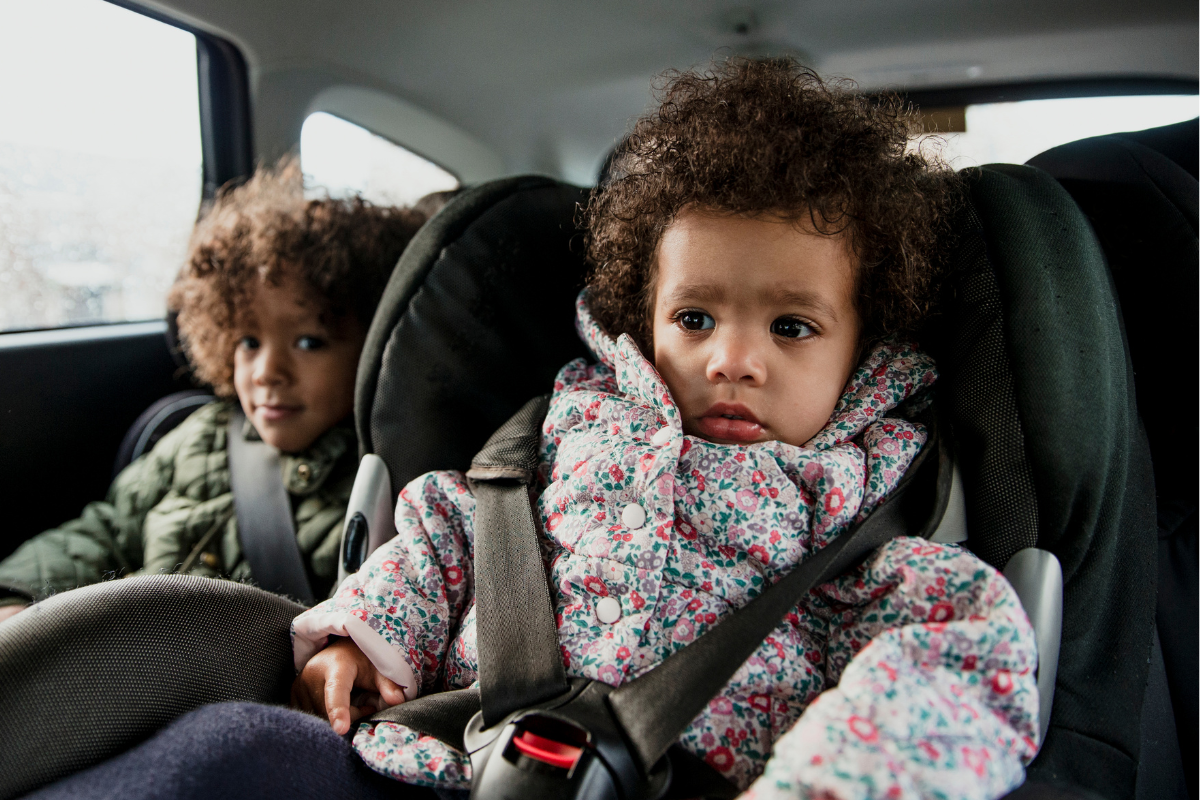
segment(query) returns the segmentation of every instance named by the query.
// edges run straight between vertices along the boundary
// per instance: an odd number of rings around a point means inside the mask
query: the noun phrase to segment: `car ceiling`
[[[267,159],[293,146],[314,96],[334,85],[362,86],[395,97],[443,121],[497,155],[498,172],[538,171],[586,183],[607,151],[650,100],[650,81],[665,69],[691,67],[723,54],[768,55],[792,53],[825,75],[853,77],[865,89],[914,89],[1076,78],[1139,77],[1196,80],[1199,70],[1198,4],[1191,0],[1063,0],[1052,2],[933,0],[808,0],[746,4],[708,0],[608,0],[420,3],[385,0],[154,0],[145,5],[194,26],[230,39],[241,48],[250,68],[256,148]],[[454,169],[453,156],[439,159]]]

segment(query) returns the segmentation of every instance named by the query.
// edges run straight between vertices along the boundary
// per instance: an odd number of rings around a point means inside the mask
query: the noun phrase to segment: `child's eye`
[[[238,343],[243,349],[253,350],[258,348],[260,343],[256,337],[246,336],[240,339]]]
[[[813,335],[815,331],[811,326],[799,319],[794,317],[782,317],[775,320],[771,325],[771,332],[776,335],[786,338],[804,338]]]
[[[323,338],[312,336],[302,336],[297,341],[297,347],[302,350],[306,350],[310,351],[320,349],[326,346],[327,342]]]
[[[678,323],[686,330],[695,331],[711,329],[715,327],[715,321],[711,315],[701,311],[690,310],[681,312],[677,316]]]

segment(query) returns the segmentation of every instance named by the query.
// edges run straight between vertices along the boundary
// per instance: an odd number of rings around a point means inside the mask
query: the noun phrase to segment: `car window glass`
[[[167,290],[183,260],[202,193],[202,157],[198,95],[196,42],[193,34],[101,0],[0,0],[0,332],[163,317]]]
[[[332,114],[317,112],[307,117],[301,131],[300,153],[306,184],[311,192],[328,191],[331,196],[342,197],[360,194],[370,202],[383,205],[411,205],[428,193],[457,189],[460,183],[450,172],[420,156],[362,127]]]
[[[1051,148],[1083,138],[1121,132],[1142,130],[1196,118],[1200,108],[1196,95],[1153,95],[1056,99],[970,105],[964,107],[940,109],[922,109],[927,131],[936,129],[945,141],[944,153],[956,169],[996,162],[1022,163]]]

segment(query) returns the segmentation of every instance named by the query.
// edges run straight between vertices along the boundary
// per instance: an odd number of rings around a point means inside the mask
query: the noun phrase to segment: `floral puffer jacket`
[[[684,434],[668,388],[628,336],[613,341],[594,323],[581,299],[578,326],[599,363],[570,362],[557,377],[541,443],[542,491],[536,503],[555,593],[559,639],[567,673],[618,685],[652,669],[846,530],[894,486],[925,440],[924,429],[898,416],[897,406],[917,403],[936,377],[929,357],[892,342],[877,346],[855,371],[827,426],[803,448],[773,441],[746,446],[718,445]],[[680,738],[683,745],[755,797],[997,797],[1019,784],[1037,748],[1036,655],[1032,631],[1012,588],[997,572],[961,548],[905,537],[890,542],[853,572],[815,590],[775,630]],[[381,672],[406,687],[407,695],[472,685],[478,669],[472,584],[473,498],[462,473],[434,471],[415,480],[399,494],[397,533],[329,600],[300,615],[292,625],[297,670],[334,635],[352,637]],[[353,745],[371,767],[406,782],[448,788],[470,785],[470,761],[439,741],[393,723],[360,724]]]

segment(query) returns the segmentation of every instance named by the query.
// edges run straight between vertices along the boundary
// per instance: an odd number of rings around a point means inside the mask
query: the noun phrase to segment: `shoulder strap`
[[[474,553],[477,640],[480,687],[429,694],[376,713],[369,720],[395,722],[438,739],[463,752],[463,730],[475,712],[481,711],[488,728],[519,709],[529,708],[564,694],[569,688],[560,655],[554,613],[528,491],[537,469],[541,425],[549,406],[549,394],[530,400],[490,438],[474,459],[467,475],[476,499]]]
[[[310,608],[315,602],[296,537],[291,506],[282,478],[279,452],[263,441],[248,441],[244,435],[246,419],[241,408],[235,404],[229,423],[227,441],[229,467],[240,540],[255,582],[264,589],[298,599]]]
[[[528,489],[537,469],[541,424],[549,407],[548,394],[532,399],[488,440],[467,473],[476,499],[474,561],[479,676],[484,724],[490,727],[518,709],[526,708],[566,693],[568,685],[558,644],[554,612]]]

